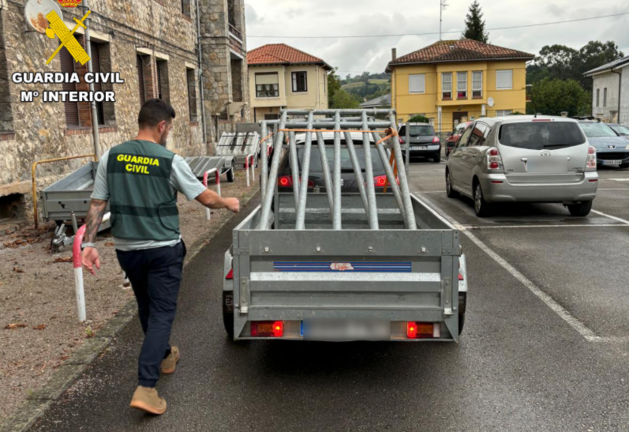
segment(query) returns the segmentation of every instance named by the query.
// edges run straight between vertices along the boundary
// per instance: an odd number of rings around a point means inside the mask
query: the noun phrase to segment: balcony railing
[[[242,34],[235,26],[230,23],[229,26],[229,30],[232,35],[236,37],[241,41],[243,40],[243,38]]]

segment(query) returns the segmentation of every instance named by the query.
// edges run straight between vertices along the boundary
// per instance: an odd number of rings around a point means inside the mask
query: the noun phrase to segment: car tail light
[[[440,143],[440,138],[436,136],[434,136],[432,142],[435,143]]]
[[[228,280],[233,280],[233,269],[230,269],[230,270],[227,275],[225,279]]]
[[[487,154],[488,162],[487,160],[488,170],[503,170],[503,164],[501,156],[499,150],[496,148],[491,148]]]
[[[308,186],[309,188],[313,188],[315,185],[314,181],[310,179],[308,181]]]
[[[597,164],[596,150],[593,146],[589,146],[588,153],[586,161],[586,170],[596,170]]]
[[[251,337],[282,337],[284,333],[284,321],[260,321],[258,322],[251,322]]]
[[[407,337],[410,339],[433,338],[440,337],[440,326],[432,323],[412,322],[407,322]]]
[[[387,176],[385,175],[380,176],[374,177],[374,186],[377,187],[383,187],[386,185],[387,181]],[[399,177],[396,177],[396,181],[399,186],[400,182]]]
[[[292,187],[293,185],[293,181],[292,176],[283,176],[278,178],[278,186],[281,187]],[[311,188],[315,186],[315,182],[309,179],[308,183],[308,187],[310,187]]]

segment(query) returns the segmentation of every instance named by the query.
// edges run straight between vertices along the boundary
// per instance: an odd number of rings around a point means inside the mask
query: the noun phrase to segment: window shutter
[[[78,103],[66,101],[64,104],[66,120],[67,126],[72,126],[76,127],[80,125],[79,120],[78,107]],[[75,70],[75,63],[73,58],[64,46],[60,52],[61,72],[66,73],[73,73]],[[77,86],[73,83],[63,83],[62,86],[63,91],[75,91]]]
[[[513,89],[512,76],[512,70],[497,70],[496,73],[496,89]]]
[[[409,93],[425,93],[425,74],[419,74],[417,75],[409,75]]]
[[[255,77],[255,81],[257,85],[266,84],[278,84],[279,82],[279,78],[277,73],[271,73],[267,74],[256,74]]]

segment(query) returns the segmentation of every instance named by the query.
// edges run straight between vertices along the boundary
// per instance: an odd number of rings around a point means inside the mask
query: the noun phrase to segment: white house
[[[629,56],[628,56],[586,72],[584,75],[593,79],[593,93],[592,112],[594,116],[608,122],[620,123],[625,125],[629,125]]]

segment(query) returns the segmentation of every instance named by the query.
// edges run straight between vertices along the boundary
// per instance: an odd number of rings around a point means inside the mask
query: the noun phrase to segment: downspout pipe
[[[622,70],[621,72],[615,71],[613,67],[610,71],[613,73],[618,74],[619,78],[618,99],[618,104],[617,123],[619,123],[620,125],[621,119],[621,106],[622,86]]]
[[[91,112],[93,133],[94,149],[94,153],[96,157],[96,161],[99,161],[101,156],[100,147],[99,127],[98,122],[98,114],[95,100],[91,100]],[[90,38],[90,29],[91,19],[89,16],[85,21],[85,37],[86,51],[90,59],[88,62],[88,72],[93,74],[93,68]],[[89,0],[83,0],[82,5],[84,14],[89,10]],[[89,84],[90,93],[94,94],[94,84],[93,82]]]
[[[196,7],[197,29],[197,47],[198,51],[199,75],[198,80],[200,89],[201,111],[202,131],[204,144],[208,144],[207,135],[207,131],[205,113],[204,88],[203,67],[202,39],[201,31],[200,18],[200,12],[199,1],[201,0],[196,0]],[[209,147],[208,152],[209,154]]]

